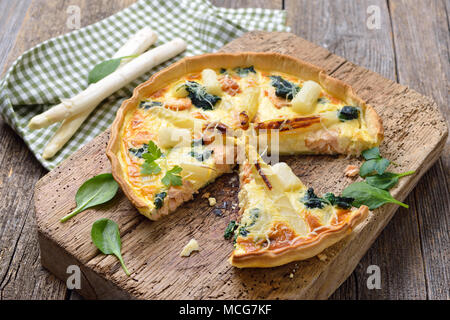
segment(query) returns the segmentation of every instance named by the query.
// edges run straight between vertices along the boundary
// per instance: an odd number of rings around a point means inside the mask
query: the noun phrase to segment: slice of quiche
[[[131,114],[125,120],[118,159],[124,175],[119,177],[126,186],[123,190],[140,212],[153,221],[173,211],[182,203],[191,199],[194,193],[224,173],[229,171],[231,167],[223,158],[227,151],[227,145],[222,142],[205,141],[205,121],[184,116],[152,102],[146,100]],[[229,142],[228,146],[232,148],[233,144]]]
[[[358,209],[351,207],[352,198],[335,197],[332,193],[327,193],[321,198],[317,196],[312,188],[307,188],[293,172],[286,163],[281,162],[271,166],[265,163],[257,153],[253,152],[240,167],[240,178],[241,188],[239,194],[239,203],[241,215],[240,221],[234,232],[234,249],[229,260],[232,265],[240,268],[249,267],[272,267],[282,265],[293,261],[302,260],[312,257],[343,238],[358,224],[366,218],[369,210],[367,206],[362,206]]]

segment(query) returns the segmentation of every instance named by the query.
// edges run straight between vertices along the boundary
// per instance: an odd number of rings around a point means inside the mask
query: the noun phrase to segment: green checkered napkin
[[[286,24],[286,13],[279,10],[255,9],[229,9],[215,7],[205,0],[140,0],[126,9],[106,19],[84,28],[44,42],[26,52],[14,62],[1,83],[0,100],[1,113],[8,124],[21,136],[40,162],[48,169],[52,169],[63,160],[109,127],[113,120],[117,111],[123,100],[131,96],[133,88],[146,80],[154,73],[178,60],[182,57],[216,51],[227,43],[249,31],[255,30],[278,31],[290,31]],[[87,87],[87,75],[92,68],[100,62],[108,59],[125,43],[128,38],[145,26],[149,26],[159,35],[156,47],[177,37],[187,40],[188,48],[184,53],[155,68],[126,87],[118,91],[100,104],[61,151],[49,161],[43,159],[41,155],[46,145],[60,124],[55,124],[47,128],[34,131],[28,130],[27,125],[32,117],[59,103],[61,98],[70,98]]]

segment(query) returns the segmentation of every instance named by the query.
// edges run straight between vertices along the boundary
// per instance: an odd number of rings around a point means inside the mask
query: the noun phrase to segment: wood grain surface
[[[286,8],[293,32],[388,78],[410,86],[418,91],[434,98],[448,117],[448,105],[449,53],[448,2],[435,0],[431,5],[408,1],[294,1],[212,1],[218,6],[258,6],[272,8]],[[448,299],[448,214],[449,210],[448,193],[449,150],[447,145],[443,156],[424,177],[406,200],[412,206],[408,211],[401,209],[361,261],[351,276],[335,293],[331,298],[376,299],[403,299],[410,298]],[[3,213],[0,217],[0,297],[4,299],[61,299],[78,297],[65,289],[65,285],[41,268],[31,201],[32,190],[35,183],[45,172],[20,140],[5,123],[0,123],[0,207]],[[5,24],[0,31],[0,51],[5,53],[12,47],[6,63],[6,67],[26,49],[46,39],[68,31],[65,26],[65,10],[70,5],[79,5],[82,9],[82,26],[93,23],[121,9],[134,1],[97,1],[58,1],[57,7],[49,1],[22,0],[0,2],[0,20]],[[381,267],[382,290],[368,290],[366,286],[366,268],[373,263]],[[371,4],[379,5],[382,21],[380,30],[370,30],[365,27],[366,8]],[[2,54],[0,64],[4,63],[6,54]],[[20,25],[20,31],[13,46]]]

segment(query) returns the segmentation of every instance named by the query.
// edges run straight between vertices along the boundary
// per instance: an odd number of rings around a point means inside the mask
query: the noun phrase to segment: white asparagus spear
[[[90,86],[84,91],[73,98],[67,100],[63,100],[61,104],[55,106],[43,113],[32,118],[28,125],[30,129],[39,129],[86,111],[93,104],[97,104],[115,92],[157,65],[177,55],[186,49],[187,45],[184,40],[177,38],[163,45],[149,51],[132,60],[121,68],[94,84]]]
[[[75,133],[84,122],[90,114],[96,108],[98,104],[92,104],[88,110],[69,118],[65,119],[45,148],[42,155],[43,159],[49,159],[53,157],[67,142]],[[127,56],[138,55],[144,52],[157,41],[157,34],[148,27],[144,27],[129,39],[114,55],[111,59]],[[132,59],[123,59],[118,69],[122,68],[124,64],[128,63]]]

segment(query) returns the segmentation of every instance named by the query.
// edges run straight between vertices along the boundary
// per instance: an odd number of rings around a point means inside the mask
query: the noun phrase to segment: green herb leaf
[[[160,167],[156,162],[152,161],[153,162],[144,162],[141,167],[141,173],[147,175],[157,174],[161,172],[161,168]]]
[[[362,166],[360,167],[360,171],[359,173],[361,177],[365,177],[374,173],[375,172],[378,174],[383,174],[389,165],[390,161],[384,158],[379,158],[381,159],[372,159],[364,162]]]
[[[149,141],[146,153],[142,154],[142,159],[143,157],[146,161],[151,162],[156,160],[160,158],[162,154],[161,150],[159,148],[153,141]]]
[[[397,184],[399,180],[399,178],[405,176],[410,175],[415,173],[415,171],[407,171],[409,172],[401,173],[396,173],[386,172],[381,175],[376,175],[370,176],[366,178],[366,182],[371,185],[378,188],[386,190],[389,190]]]
[[[161,180],[164,185],[168,187],[173,186],[178,186],[182,185],[182,179],[180,175],[178,175],[182,170],[182,168],[178,166],[174,166],[171,170],[167,171],[165,175]]]
[[[76,194],[76,200],[77,206],[75,210],[71,213],[67,215],[60,220],[61,222],[65,222],[79,213],[87,209],[97,205],[105,203],[112,199],[115,195],[119,187],[113,176],[109,173],[98,175],[84,182],[78,190]]]
[[[161,172],[160,166],[154,161],[158,159],[162,156],[162,153],[158,146],[152,141],[149,141],[148,145],[147,146],[147,152],[143,153],[142,153],[141,157],[146,160],[145,161],[141,167],[141,173],[149,175],[153,174],[157,174]]]
[[[226,239],[230,239],[238,225],[235,220],[230,221],[230,222],[225,230],[224,234],[224,238]]]
[[[92,226],[91,233],[91,237],[94,244],[102,253],[108,255],[112,254],[116,256],[119,260],[125,273],[130,277],[130,274],[124,263],[121,253],[121,240],[118,225],[114,221],[104,218],[103,218],[96,221]]]
[[[362,205],[368,206],[370,210],[375,209],[387,203],[394,203],[406,208],[409,208],[409,206],[393,198],[388,191],[383,190],[370,185],[365,182],[357,182],[350,185],[342,191],[342,196],[354,199],[353,206],[358,207]]]

